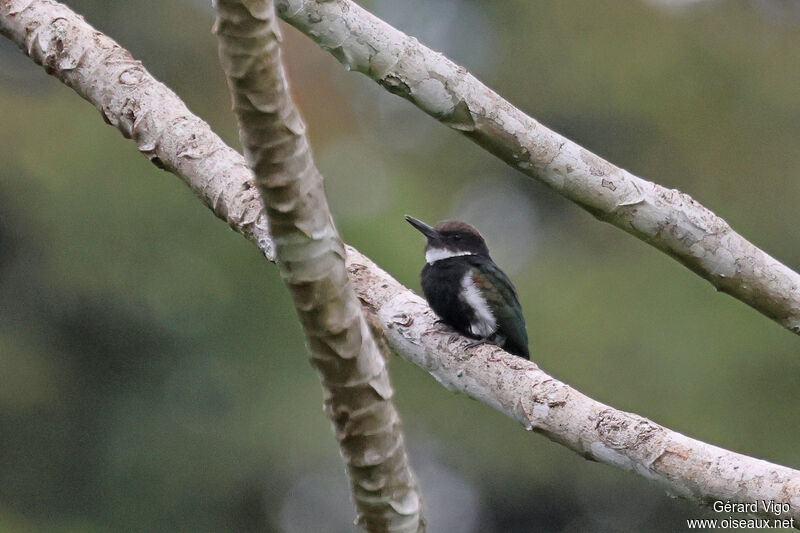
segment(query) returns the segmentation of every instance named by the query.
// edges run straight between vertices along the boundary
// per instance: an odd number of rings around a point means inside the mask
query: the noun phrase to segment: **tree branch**
[[[282,277],[289,289],[310,347],[312,363],[321,375],[327,415],[332,422],[348,470],[359,523],[370,533],[414,533],[424,531],[421,497],[405,451],[399,416],[392,402],[393,393],[385,361],[371,333],[346,272],[344,246],[334,225],[322,184],[322,177],[314,164],[303,121],[289,93],[288,82],[281,61],[280,32],[273,4],[267,0],[216,0],[217,18],[214,29],[219,39],[219,55],[228,80],[245,155],[263,199]]]
[[[727,222],[685,194],[639,178],[615,166],[539,123],[512,105],[459,66],[371,14],[350,0],[276,0],[279,16],[309,37],[343,63],[347,69],[364,73],[392,93],[401,96],[441,122],[460,132],[517,170],[540,181],[585,209],[600,220],[613,224],[671,256],[724,292],[744,302],[796,334],[800,334],[800,275],[765,253],[731,229]]]
[[[93,28],[66,6],[50,0],[0,0],[0,33],[13,41],[37,63],[96,107],[106,122],[120,130],[124,137],[134,140],[140,152],[159,168],[173,173],[182,179],[219,218],[257,244],[267,258],[274,261],[274,254],[261,198],[253,183],[251,171],[240,155],[221,140],[202,119],[192,114],[177,95],[150,75],[140,62],[110,38]]]
[[[748,503],[764,498],[791,505],[790,515],[800,523],[800,472],[709,445],[677,433],[634,414],[619,411],[591,399],[546,374],[533,363],[505,353],[497,348],[481,347],[465,355],[467,340],[443,331],[433,323],[433,315],[425,303],[352,248],[347,248],[348,269],[354,288],[364,307],[378,317],[392,348],[404,358],[422,367],[448,388],[462,392],[521,422],[526,428],[540,433],[590,459],[619,467],[662,484],[669,492],[705,505],[717,500]],[[252,194],[252,178],[241,155],[224,145],[202,120],[191,115],[177,96],[151,77],[131,55],[65,7],[50,0],[0,0],[0,32],[18,44],[30,57],[99,108],[107,121],[135,140],[142,152],[182,178],[217,215],[269,254],[272,248],[265,226],[254,221],[266,219]],[[762,511],[763,518],[774,517]]]
[[[616,466],[658,483],[671,495],[681,497],[702,505],[710,505],[715,501],[754,502],[762,500],[788,503],[792,510],[786,515],[796,518],[800,530],[800,471],[776,465],[704,443],[668,429],[638,415],[618,410],[594,400],[547,374],[532,363],[494,347],[482,346],[470,354],[465,354],[469,340],[442,330],[435,323],[435,317],[424,300],[405,287],[352,247],[348,247],[348,268],[358,295],[365,307],[377,316],[392,348],[405,359],[427,371],[447,389],[463,393],[490,406],[520,423],[528,430],[539,432],[588,459]],[[762,517],[775,518],[767,512],[761,512]]]

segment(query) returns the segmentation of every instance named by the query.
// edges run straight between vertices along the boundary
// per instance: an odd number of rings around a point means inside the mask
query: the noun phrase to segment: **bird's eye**
[[[462,236],[460,234],[456,234],[453,236],[454,240],[461,240]]]

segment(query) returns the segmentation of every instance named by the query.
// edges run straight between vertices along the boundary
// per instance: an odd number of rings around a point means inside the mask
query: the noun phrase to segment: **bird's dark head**
[[[406,215],[406,220],[426,237],[427,241],[425,249],[426,261],[430,263],[451,257],[465,255],[478,255],[489,257],[489,251],[485,241],[478,231],[470,225],[459,221],[445,221],[433,227],[413,217]]]

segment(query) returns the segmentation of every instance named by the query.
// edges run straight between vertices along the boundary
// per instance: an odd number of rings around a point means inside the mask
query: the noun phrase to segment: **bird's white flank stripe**
[[[426,263],[431,264],[437,261],[457,256],[474,255],[472,252],[464,251],[456,251],[445,248],[430,248],[425,252]]]
[[[475,315],[470,325],[470,329],[473,335],[486,339],[493,334],[497,329],[497,325],[495,317],[486,300],[481,293],[480,289],[476,286],[470,272],[467,273],[462,280],[463,297],[466,302],[473,310]]]

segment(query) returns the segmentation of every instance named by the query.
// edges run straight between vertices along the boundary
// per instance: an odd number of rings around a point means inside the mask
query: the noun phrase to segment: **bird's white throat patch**
[[[474,253],[467,251],[456,251],[445,248],[429,248],[425,254],[426,261],[429,265],[437,261],[458,256],[475,255]]]
[[[494,315],[486,300],[475,283],[469,271],[462,280],[463,297],[466,302],[473,310],[474,316],[470,324],[470,330],[472,334],[481,338],[487,338],[493,334],[497,328],[497,323]]]

